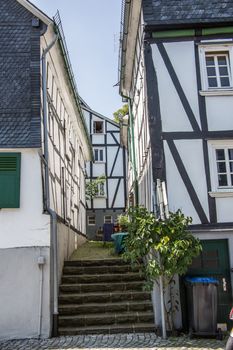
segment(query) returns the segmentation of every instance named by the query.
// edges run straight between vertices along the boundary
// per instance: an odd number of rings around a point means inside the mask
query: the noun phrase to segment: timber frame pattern
[[[86,120],[94,153],[96,149],[101,149],[103,152],[103,162],[90,162],[87,166],[87,181],[91,181],[96,179],[100,176],[105,176],[105,192],[103,197],[92,198],[91,200],[87,200],[87,215],[94,215],[96,218],[96,226],[94,227],[89,226],[88,231],[92,237],[94,235],[94,231],[103,226],[105,214],[112,217],[112,222],[116,221],[118,215],[125,211],[126,203],[126,153],[125,148],[120,143],[120,126],[112,120],[94,111],[84,103],[82,103],[82,107]],[[103,123],[103,134],[95,134],[93,131],[93,124],[95,121]]]

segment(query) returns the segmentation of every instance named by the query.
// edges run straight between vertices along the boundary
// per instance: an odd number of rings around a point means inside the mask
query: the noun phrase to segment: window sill
[[[97,196],[96,195],[94,199],[105,199],[108,198],[104,195],[105,196],[98,195]]]
[[[107,162],[103,161],[94,161],[94,164],[105,164]]]
[[[232,96],[233,94],[233,89],[218,89],[216,90],[200,90],[199,93],[201,96]]]
[[[228,191],[221,191],[209,192],[210,197],[214,198],[218,198],[233,197],[233,189],[232,189]]]

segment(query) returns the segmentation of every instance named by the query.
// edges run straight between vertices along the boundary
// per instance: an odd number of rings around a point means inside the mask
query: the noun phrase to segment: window
[[[98,190],[97,197],[104,197],[105,195],[105,187],[104,183],[100,183],[99,185],[98,183]]]
[[[21,153],[0,153],[0,208],[20,208],[20,173]]]
[[[206,43],[202,43],[199,47],[200,59],[201,74],[202,84],[202,92],[206,92],[207,95],[226,94],[230,94],[233,87],[232,80],[232,73],[233,51],[233,45],[228,43],[221,42],[218,44],[213,44],[210,42]],[[223,93],[227,90],[228,92]]]
[[[229,53],[227,52],[212,53],[206,52],[205,56],[206,70],[208,86],[209,89],[214,88],[229,88],[231,85],[230,80],[230,72]]]
[[[211,176],[211,190],[208,194],[212,197],[223,197],[221,198],[229,197],[233,197],[233,140],[209,140],[208,143],[210,164]]]
[[[104,162],[104,149],[100,149],[96,148],[94,150],[94,158],[96,162]]]
[[[89,216],[88,217],[88,225],[91,226],[95,225],[96,223],[95,215],[91,215]]]
[[[229,148],[225,147],[226,148],[220,148],[215,150],[216,156],[217,171],[218,185],[219,188],[233,188],[233,148]]]
[[[111,223],[112,223],[112,216],[110,215],[105,215],[104,218],[104,223],[108,223],[106,224]]]
[[[96,134],[103,134],[104,132],[104,125],[103,121],[93,121],[93,133]]]

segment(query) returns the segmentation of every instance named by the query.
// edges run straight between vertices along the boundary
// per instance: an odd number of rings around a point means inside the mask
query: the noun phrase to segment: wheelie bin
[[[219,283],[217,279],[206,277],[185,277],[185,283],[187,290],[188,311],[189,327],[189,333],[190,337],[196,336],[215,336],[219,339],[223,338],[222,337],[221,330],[217,328],[217,288]]]

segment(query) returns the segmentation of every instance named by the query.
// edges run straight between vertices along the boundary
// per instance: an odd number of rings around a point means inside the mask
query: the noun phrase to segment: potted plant
[[[129,220],[128,215],[124,214],[122,214],[118,216],[117,220],[118,228],[118,232],[114,234],[111,236],[114,242],[115,250],[116,253],[119,254],[123,252],[124,250],[124,241],[125,239],[128,234]]]
[[[117,221],[119,228],[119,232],[127,232],[128,230],[129,222],[129,218],[127,214],[120,214],[117,219]]]

